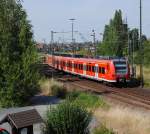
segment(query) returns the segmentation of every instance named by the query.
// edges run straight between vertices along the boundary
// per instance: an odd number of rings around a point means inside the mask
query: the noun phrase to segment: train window
[[[106,68],[102,67],[102,74],[105,74],[105,69]]]
[[[101,67],[99,67],[99,73],[103,72],[101,71]]]
[[[69,65],[71,69],[71,61],[69,64]]]
[[[88,71],[88,65],[86,65],[86,71]]]
[[[91,71],[91,66],[89,66],[89,71]]]
[[[63,66],[65,66],[65,62],[63,62]]]
[[[83,70],[83,64],[81,64],[81,70]]]
[[[92,66],[92,72],[95,72],[95,66]]]

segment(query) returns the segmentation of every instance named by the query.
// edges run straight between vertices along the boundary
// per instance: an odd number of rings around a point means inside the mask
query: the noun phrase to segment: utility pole
[[[92,32],[94,33],[90,36],[93,36],[93,40],[94,50],[95,51],[94,54],[96,59],[97,53],[97,48],[96,43],[95,30],[93,28]]]
[[[51,31],[51,44],[50,42],[51,46],[51,54],[53,54],[54,50],[54,45],[53,47],[54,39],[54,31]]]
[[[132,40],[132,75],[134,78],[134,48],[135,38],[134,34],[135,34],[133,31]]]
[[[51,50],[52,60],[52,66],[54,67],[55,66],[54,59],[54,45],[53,47],[54,43],[53,45],[54,41],[54,31],[51,31],[51,44],[50,42],[51,46]],[[53,69],[52,71],[52,81],[53,79]]]
[[[139,41],[140,45],[140,75],[141,85],[142,89],[144,85],[144,79],[143,72],[143,68],[144,54],[143,49],[142,36],[142,0],[140,0],[140,43]]]
[[[69,19],[72,23],[72,42],[73,52],[75,55],[75,46],[73,45],[75,45],[74,32],[74,23],[75,19],[71,18],[73,19]]]

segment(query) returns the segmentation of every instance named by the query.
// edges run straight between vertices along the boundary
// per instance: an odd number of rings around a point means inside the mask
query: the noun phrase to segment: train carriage
[[[62,56],[48,55],[46,57],[46,63],[56,69],[64,71],[70,73],[82,76],[87,78],[94,79],[100,81],[104,81],[113,83],[118,82],[123,80],[124,82],[129,81],[130,77],[130,71],[128,63],[126,59],[114,58],[102,59],[96,59],[80,58],[66,57]]]

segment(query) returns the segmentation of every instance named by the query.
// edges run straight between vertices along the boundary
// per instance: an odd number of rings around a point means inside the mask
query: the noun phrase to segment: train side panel
[[[128,80],[130,79],[130,71],[128,63],[124,60],[125,61],[115,60],[116,61],[110,60],[105,60],[89,59],[64,57],[60,56],[54,56],[48,55],[46,56],[46,60],[45,62],[56,69],[65,71],[70,73],[80,75],[89,78],[94,79],[99,81],[116,82],[121,79]]]

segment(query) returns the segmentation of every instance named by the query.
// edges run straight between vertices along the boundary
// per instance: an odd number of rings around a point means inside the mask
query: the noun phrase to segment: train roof
[[[98,62],[99,63],[103,62],[104,63],[113,62],[117,61],[116,62],[118,61],[123,62],[127,61],[126,58],[112,57],[107,57],[109,56],[105,57],[107,56],[103,57],[102,56],[100,57],[95,59],[93,58],[80,58],[70,57],[58,56],[54,55],[54,56],[63,58],[67,60],[69,60],[81,62],[88,62],[93,63]]]

